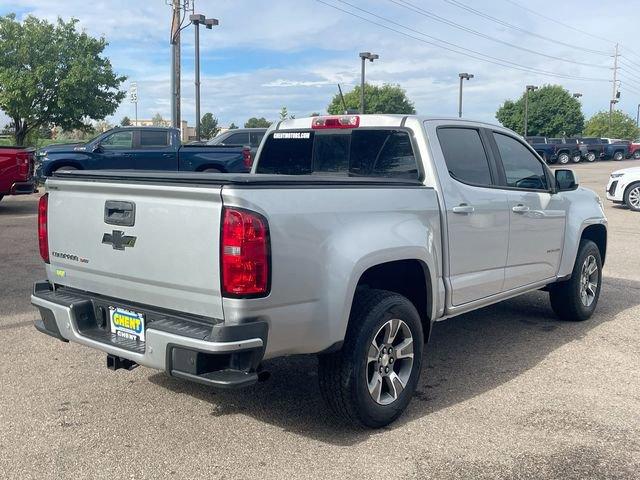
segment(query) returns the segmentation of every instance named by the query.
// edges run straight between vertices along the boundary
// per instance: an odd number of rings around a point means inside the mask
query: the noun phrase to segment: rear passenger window
[[[264,136],[264,132],[251,132],[250,135],[250,146],[255,148],[259,146],[261,141]]]
[[[223,142],[224,145],[249,145],[249,133],[237,133],[231,135],[226,139]]]
[[[448,127],[446,128],[438,128],[437,133],[450,176],[459,181],[475,185],[493,185],[488,159],[478,130],[468,128]]]
[[[511,187],[527,189],[544,190],[548,189],[547,178],[542,164],[528,148],[514,138],[503,134],[493,133],[495,139],[505,172],[507,185]]]
[[[168,133],[165,131],[150,131],[140,130],[140,148],[157,147],[165,147],[169,145],[168,137]]]

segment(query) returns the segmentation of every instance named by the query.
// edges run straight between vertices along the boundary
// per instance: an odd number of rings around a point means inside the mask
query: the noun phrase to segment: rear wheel
[[[54,172],[56,172],[61,171],[59,172],[68,171],[75,171],[79,169],[73,166],[62,166],[55,169]]]
[[[618,151],[616,151],[613,156],[613,160],[618,161],[620,161],[624,159],[624,156],[622,152]]]
[[[630,185],[626,190],[624,196],[624,202],[628,208],[634,211],[640,211],[640,182],[637,182]]]
[[[563,164],[568,164],[570,160],[570,157],[568,153],[564,152],[558,155],[558,163]]]
[[[219,169],[213,168],[208,168],[203,170],[204,173],[222,173]]]
[[[319,380],[321,393],[331,410],[338,416],[353,424],[373,428],[385,426],[400,416],[410,401],[419,379],[424,341],[421,319],[413,304],[406,298],[395,293],[381,290],[363,290],[357,292],[342,350],[338,352],[319,356]]]
[[[635,150],[633,154],[633,158],[637,160],[638,159],[640,159],[640,150]]]
[[[579,163],[581,160],[581,154],[579,153],[572,155],[572,161],[575,163]]]
[[[591,317],[597,305],[601,288],[602,278],[602,262],[600,252],[596,244],[589,240],[582,240],[570,279],[550,286],[549,290],[552,309],[560,319],[571,321],[584,321]]]
[[[593,162],[596,160],[596,156],[595,152],[591,151],[589,152],[588,152],[586,156],[586,160],[589,162]]]

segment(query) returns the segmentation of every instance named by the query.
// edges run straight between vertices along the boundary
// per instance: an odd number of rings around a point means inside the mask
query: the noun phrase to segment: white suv
[[[634,211],[640,211],[640,167],[634,167],[615,171],[611,175],[606,189],[607,199],[616,203],[624,204]]]

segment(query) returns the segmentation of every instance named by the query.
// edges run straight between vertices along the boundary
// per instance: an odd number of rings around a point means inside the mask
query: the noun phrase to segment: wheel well
[[[601,258],[604,266],[605,261],[607,246],[607,234],[606,227],[600,224],[588,226],[583,232],[581,238],[590,240],[594,242],[597,246],[600,252]]]
[[[404,296],[411,301],[419,313],[422,320],[426,339],[430,330],[430,315],[432,302],[431,285],[428,267],[421,261],[414,259],[410,260],[401,260],[384,263],[371,267],[363,273],[359,280],[357,288],[370,288],[391,291]]]
[[[73,167],[82,170],[83,168],[80,164],[74,161],[70,160],[62,160],[60,161],[55,163],[51,168],[50,172],[52,173],[61,168],[66,167]]]
[[[206,164],[208,165],[203,165],[198,167],[195,171],[201,172],[205,170],[210,168],[214,168],[218,170],[223,173],[226,173],[227,171],[225,168],[220,165],[216,164]]]

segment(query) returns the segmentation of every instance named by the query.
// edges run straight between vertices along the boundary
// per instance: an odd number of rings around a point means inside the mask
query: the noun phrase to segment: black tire
[[[640,182],[635,182],[627,187],[624,194],[624,202],[627,207],[631,210],[636,212],[640,211]]]
[[[221,170],[214,168],[209,168],[202,170],[205,173],[222,173]]]
[[[635,150],[633,154],[633,158],[637,160],[640,159],[640,150]]]
[[[578,154],[573,154],[573,157],[572,155],[571,159],[573,163],[578,163],[580,162],[582,158],[580,153],[576,153]]]
[[[588,162],[594,162],[597,158],[596,153],[592,151],[589,151],[585,157]]]
[[[571,158],[568,152],[563,152],[559,154],[558,155],[558,163],[564,165],[568,164]]]
[[[569,280],[557,283],[550,286],[549,290],[552,309],[561,320],[572,321],[583,321],[589,319],[592,315],[597,305],[602,283],[602,262],[600,252],[596,244],[590,240],[583,239],[581,241],[571,277]],[[597,284],[593,290],[593,298],[587,306],[581,296],[583,281],[584,283],[583,274],[586,262],[592,258],[595,260],[595,264],[597,268]]]
[[[3,199],[4,195],[0,195],[0,201]]]
[[[624,155],[623,152],[619,151],[615,151],[617,152],[614,152],[613,159],[615,161],[620,161],[624,159]]]
[[[340,351],[320,356],[318,372],[321,393],[326,403],[336,416],[354,425],[372,428],[380,428],[392,422],[400,416],[411,400],[419,379],[424,341],[423,331],[420,317],[413,304],[406,298],[398,294],[384,290],[364,289],[356,293],[344,342]],[[407,358],[401,359],[399,354],[394,366],[390,353],[383,359],[384,344],[381,340],[385,336],[383,328],[397,319],[403,322],[402,329],[408,327],[412,341],[412,362],[407,371]],[[392,375],[396,368],[405,368],[405,387],[396,395],[390,394],[389,382],[396,383],[378,374],[378,368],[382,368],[392,367]],[[370,360],[373,344],[380,345],[379,351],[374,346],[373,350],[382,360]],[[389,390],[385,393],[388,404],[378,403],[382,400],[381,391],[385,389]],[[370,375],[373,385],[379,385],[379,389],[374,388],[374,392],[370,393],[369,387]],[[402,335],[403,343],[407,341],[408,336]],[[376,391],[378,400],[373,399]],[[398,327],[397,339],[401,333]],[[380,382],[376,383],[374,378],[379,378]],[[393,393],[398,391],[393,387]]]

